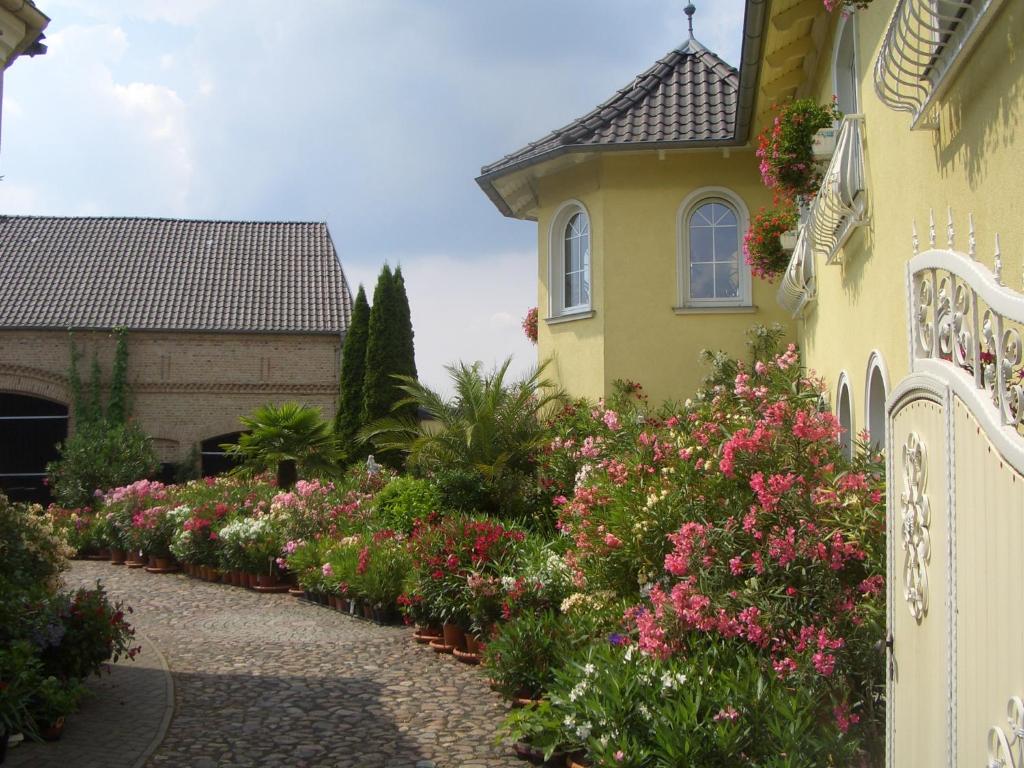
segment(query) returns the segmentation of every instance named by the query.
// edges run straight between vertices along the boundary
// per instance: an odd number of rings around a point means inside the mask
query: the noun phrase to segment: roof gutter
[[[514,212],[494,185],[496,180],[529,167],[534,166],[571,154],[587,154],[665,150],[708,149],[737,146],[746,142],[738,142],[734,139],[718,139],[720,140],[624,142],[617,144],[583,144],[559,146],[541,154],[530,156],[513,164],[477,177],[476,181],[502,214],[511,218],[522,218]]]
[[[753,116],[765,37],[765,28],[768,17],[767,9],[770,0],[747,0],[744,21],[743,40],[739,73],[739,99],[734,139],[736,144],[744,144],[748,141],[753,124]]]

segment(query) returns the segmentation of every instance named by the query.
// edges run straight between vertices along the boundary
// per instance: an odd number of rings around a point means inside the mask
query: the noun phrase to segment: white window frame
[[[593,273],[594,239],[593,220],[584,204],[578,200],[572,199],[561,204],[553,216],[549,233],[548,264],[548,279],[549,320],[564,318],[590,317],[594,314],[592,310],[594,294]],[[568,307],[564,305],[565,259],[565,231],[571,219],[579,213],[586,217],[589,236],[589,254],[586,265],[585,274],[588,286],[588,301],[583,304]]]
[[[852,460],[856,437],[855,413],[853,392],[848,373],[844,370],[839,377],[836,390],[835,407],[835,416],[844,430],[840,435],[838,440],[843,454]],[[844,402],[844,391],[847,410],[845,416],[848,423],[844,424],[843,406]]]
[[[742,251],[743,236],[749,228],[749,215],[748,208],[740,197],[729,188],[710,186],[698,189],[688,195],[680,205],[677,214],[677,245],[678,309],[697,310],[701,309],[748,308],[752,306],[752,285],[751,272]],[[738,258],[739,276],[738,295],[734,298],[714,298],[690,299],[690,268],[689,219],[701,204],[717,200],[724,202],[734,209],[737,218]]]
[[[866,426],[870,430],[872,423],[879,418],[884,430],[880,438],[871,431],[870,439],[872,446],[880,450],[885,449],[885,433],[887,429],[887,421],[886,404],[890,391],[890,381],[886,364],[883,355],[877,350],[873,350],[869,356],[866,372],[865,382],[864,409]],[[883,393],[882,402],[878,403],[872,399],[872,388],[873,376],[877,372],[882,383]],[[876,409],[880,409],[880,413],[876,413]]]
[[[833,94],[839,95],[839,61],[840,45],[848,26],[851,32],[851,43],[853,51],[853,80],[855,91],[856,108],[847,114],[859,114],[862,110],[862,98],[859,75],[860,71],[859,36],[859,30],[856,20],[857,14],[841,14],[836,30],[831,58]]]

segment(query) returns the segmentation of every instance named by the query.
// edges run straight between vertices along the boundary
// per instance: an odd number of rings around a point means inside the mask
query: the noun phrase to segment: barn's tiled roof
[[[112,328],[120,325],[130,329],[240,332],[345,333],[351,313],[351,294],[325,223],[179,220],[181,219],[0,216],[0,328]]]
[[[625,88],[584,116],[490,165],[482,167],[480,181],[541,161],[572,148],[583,149],[664,147],[706,142],[729,142],[735,138],[739,80],[738,71],[691,37],[685,44],[669,53]]]

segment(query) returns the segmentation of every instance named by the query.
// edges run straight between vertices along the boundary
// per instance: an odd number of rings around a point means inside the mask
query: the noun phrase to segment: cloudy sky
[[[590,110],[686,38],[685,0],[110,0],[36,0],[51,20],[46,56],[17,61],[4,79],[0,208],[5,213],[327,221],[353,292],[361,281],[371,290],[381,263],[401,264],[408,284],[421,379],[443,388],[445,363],[459,359],[493,362],[514,354],[518,371],[536,362],[534,348],[522,337],[520,318],[536,301],[536,224],[502,218],[473,181],[482,166]],[[697,0],[696,37],[731,63],[739,64],[743,0]]]

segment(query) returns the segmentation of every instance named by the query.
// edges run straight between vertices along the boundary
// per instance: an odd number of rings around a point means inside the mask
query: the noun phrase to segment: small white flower
[[[596,669],[593,664],[589,663],[584,666],[583,670],[585,675],[589,677],[595,673]]]

